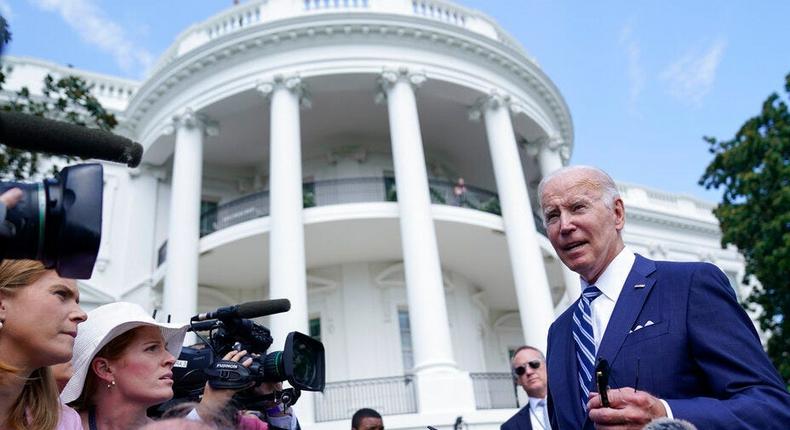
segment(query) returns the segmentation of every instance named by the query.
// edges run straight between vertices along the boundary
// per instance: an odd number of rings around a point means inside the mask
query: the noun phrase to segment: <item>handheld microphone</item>
[[[695,426],[689,422],[684,420],[665,418],[659,418],[655,419],[646,425],[643,430],[698,430]]]
[[[98,159],[126,164],[130,167],[136,167],[140,162],[144,150],[141,145],[126,138],[102,130],[94,129],[36,116],[13,112],[1,112],[0,117],[0,142],[8,146],[31,151]]]
[[[272,300],[253,301],[230,306],[222,307],[212,312],[202,313],[192,317],[191,321],[203,321],[213,319],[220,319],[218,320],[237,318],[255,318],[289,311],[291,306],[289,299],[274,299]]]

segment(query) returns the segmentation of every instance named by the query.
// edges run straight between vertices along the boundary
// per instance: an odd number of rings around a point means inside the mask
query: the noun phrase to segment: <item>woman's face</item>
[[[117,389],[125,398],[136,403],[152,406],[173,398],[173,379],[172,368],[176,358],[166,350],[164,340],[158,327],[144,326],[135,329],[136,333],[132,341],[118,359],[110,361],[113,377],[116,384],[112,389]]]
[[[18,290],[14,296],[0,293],[0,318],[5,322],[0,332],[0,348],[3,352],[3,360],[9,364],[26,370],[30,370],[71,360],[78,324],[86,320],[87,316],[79,306],[79,293],[75,280],[60,278],[54,270],[49,270],[39,280]]]

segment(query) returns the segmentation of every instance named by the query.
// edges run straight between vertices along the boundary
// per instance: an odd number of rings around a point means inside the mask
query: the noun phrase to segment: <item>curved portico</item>
[[[485,371],[486,366],[452,344],[453,316],[459,302],[449,305],[448,285],[460,282],[459,293],[487,316],[491,303],[517,303],[523,338],[542,349],[559,294],[544,269],[553,252],[542,247],[534,218],[534,186],[546,169],[561,166],[570,154],[572,131],[566,106],[552,83],[529,58],[506,40],[490,22],[436,20],[419,13],[416,1],[411,9],[365,7],[358,13],[285,13],[267,22],[251,8],[236,30],[219,31],[215,25],[209,38],[182,37],[177,52],[141,87],[127,110],[127,118],[145,149],[146,163],[167,166],[173,160],[168,256],[184,259],[185,243],[196,243],[202,232],[200,265],[165,264],[164,311],[172,313],[173,297],[186,297],[179,307],[197,304],[198,285],[227,287],[235,277],[250,279],[264,267],[268,282],[256,282],[269,298],[289,297],[292,311],[268,318],[276,339],[282,341],[289,330],[308,332],[309,302],[317,300],[310,286],[323,266],[312,253],[321,248],[314,235],[351,234],[364,224],[380,237],[396,232],[385,247],[387,258],[339,258],[334,263],[351,283],[375,283],[376,264],[402,261],[402,285],[413,345],[414,371],[420,413],[442,413],[476,409],[468,367]],[[311,209],[309,200],[321,195],[315,188],[330,180],[349,181],[381,177],[386,203],[360,202],[357,210],[382,209],[388,217],[361,217],[324,204]],[[202,138],[195,146],[204,157],[182,156],[184,145],[168,133],[172,118],[186,106],[219,125],[219,134]],[[205,209],[215,210],[214,228],[221,223],[224,204],[260,198],[267,202],[265,215],[210,233]],[[476,260],[450,247],[459,230],[464,238],[490,242],[491,253]],[[472,190],[457,191],[452,182],[461,180],[492,195],[475,207],[451,208],[456,203],[469,205]],[[202,202],[181,197],[197,186],[202,192]],[[487,204],[496,209],[481,217],[498,228],[482,228],[479,219]],[[444,180],[448,193],[437,202],[438,184]],[[503,269],[488,279],[482,276],[491,266]],[[182,171],[205,172],[184,182]],[[203,220],[198,210],[184,210],[184,206],[203,207]],[[315,221],[334,211],[335,220]],[[470,113],[483,121],[470,121]]]

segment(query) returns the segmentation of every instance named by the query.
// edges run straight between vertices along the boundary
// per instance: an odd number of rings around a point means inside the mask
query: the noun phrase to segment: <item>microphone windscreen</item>
[[[1,112],[0,117],[0,143],[17,148],[32,151],[99,159],[123,163],[131,167],[139,165],[144,150],[141,145],[126,138],[98,129],[94,129],[31,115],[14,112]]]
[[[643,428],[643,430],[698,430],[695,426],[689,422],[684,420],[665,418],[659,418],[652,421]]]
[[[287,312],[291,306],[289,299],[274,299],[272,300],[266,300],[249,302],[243,303],[238,305],[238,317],[243,318],[253,318],[265,316],[278,313]]]

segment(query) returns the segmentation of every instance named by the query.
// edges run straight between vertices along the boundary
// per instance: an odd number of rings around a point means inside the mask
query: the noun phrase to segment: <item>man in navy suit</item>
[[[546,430],[550,428],[546,401],[547,393],[547,375],[545,358],[542,352],[536,348],[524,345],[516,350],[511,363],[513,375],[518,385],[522,387],[528,396],[528,403],[512,417],[501,426],[501,430]]]
[[[543,179],[538,189],[548,237],[561,260],[581,277],[582,296],[552,324],[548,334],[549,410],[554,430],[601,429],[640,429],[654,418],[667,416],[689,421],[700,429],[786,429],[790,427],[790,394],[762,348],[752,322],[740,306],[726,276],[712,264],[652,261],[634,253],[624,246],[621,234],[625,221],[625,209],[614,182],[606,173],[594,167],[574,166],[561,169]],[[602,396],[596,394],[594,368],[603,359],[609,363],[610,372],[608,396],[609,407],[604,407]]]

